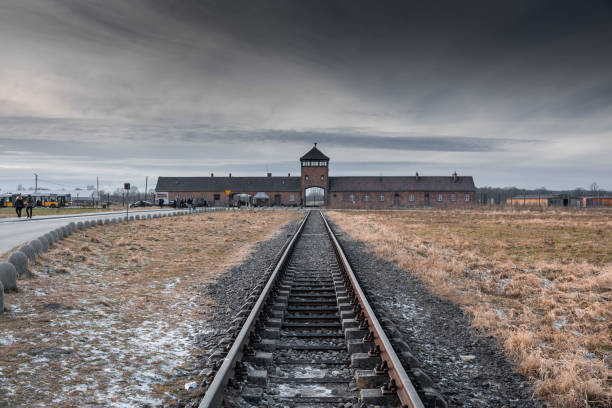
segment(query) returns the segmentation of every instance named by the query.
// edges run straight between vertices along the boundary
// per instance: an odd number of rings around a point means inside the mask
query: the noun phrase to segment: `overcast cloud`
[[[140,185],[145,176],[225,174],[250,175],[298,173],[298,159],[315,141],[330,158],[333,175],[449,174],[454,172],[473,175],[477,185],[562,188],[587,187],[592,181],[612,190],[612,2],[510,1],[506,2],[306,1],[55,1],[5,0],[0,5],[0,188],[13,191],[18,183],[33,185],[33,172],[56,185],[83,186],[101,178],[102,185],[116,187],[126,180]]]

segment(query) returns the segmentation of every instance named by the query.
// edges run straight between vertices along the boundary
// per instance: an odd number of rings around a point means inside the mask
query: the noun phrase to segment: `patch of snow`
[[[288,398],[292,398],[297,396],[306,397],[320,397],[329,396],[333,395],[333,389],[329,388],[319,385],[299,385],[279,384],[277,388],[280,397]]]
[[[0,346],[6,346],[11,344],[15,342],[15,339],[13,335],[9,333],[5,334],[7,335],[2,335],[2,337],[0,337]],[[1,366],[0,368],[1,370]]]
[[[324,378],[328,370],[326,369],[315,368],[311,366],[302,366],[304,367],[299,367],[298,371],[294,373],[295,378]]]

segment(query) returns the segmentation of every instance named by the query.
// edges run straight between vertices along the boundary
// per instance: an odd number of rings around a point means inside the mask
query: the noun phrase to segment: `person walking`
[[[161,197],[159,200],[159,205],[160,209],[163,209],[164,201]]]
[[[22,212],[23,206],[24,208],[24,203],[22,198],[21,195],[18,195],[14,203],[16,212],[18,218],[21,218]]]
[[[26,210],[26,214],[27,218],[32,219],[33,213],[34,201],[31,195],[28,195],[27,199]]]

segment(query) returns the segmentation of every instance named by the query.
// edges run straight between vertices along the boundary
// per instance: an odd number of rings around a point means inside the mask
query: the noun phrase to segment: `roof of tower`
[[[330,160],[328,159],[330,158],[325,155],[316,147],[316,143],[315,142],[315,146],[308,152],[303,156],[299,159],[302,161],[307,160]]]

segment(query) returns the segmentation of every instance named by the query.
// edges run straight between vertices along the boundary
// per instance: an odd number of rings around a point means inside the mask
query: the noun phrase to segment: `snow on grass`
[[[0,316],[0,406],[104,406],[121,407],[160,406],[185,394],[184,383],[197,378],[196,356],[201,353],[194,339],[210,330],[203,326],[211,301],[202,296],[204,286],[228,268],[246,258],[255,242],[275,235],[282,225],[300,215],[293,212],[242,212],[199,215],[173,220],[148,220],[125,224],[103,226],[76,233],[57,244],[32,267],[34,278],[19,280],[20,291],[6,295],[5,300],[10,311]]]

